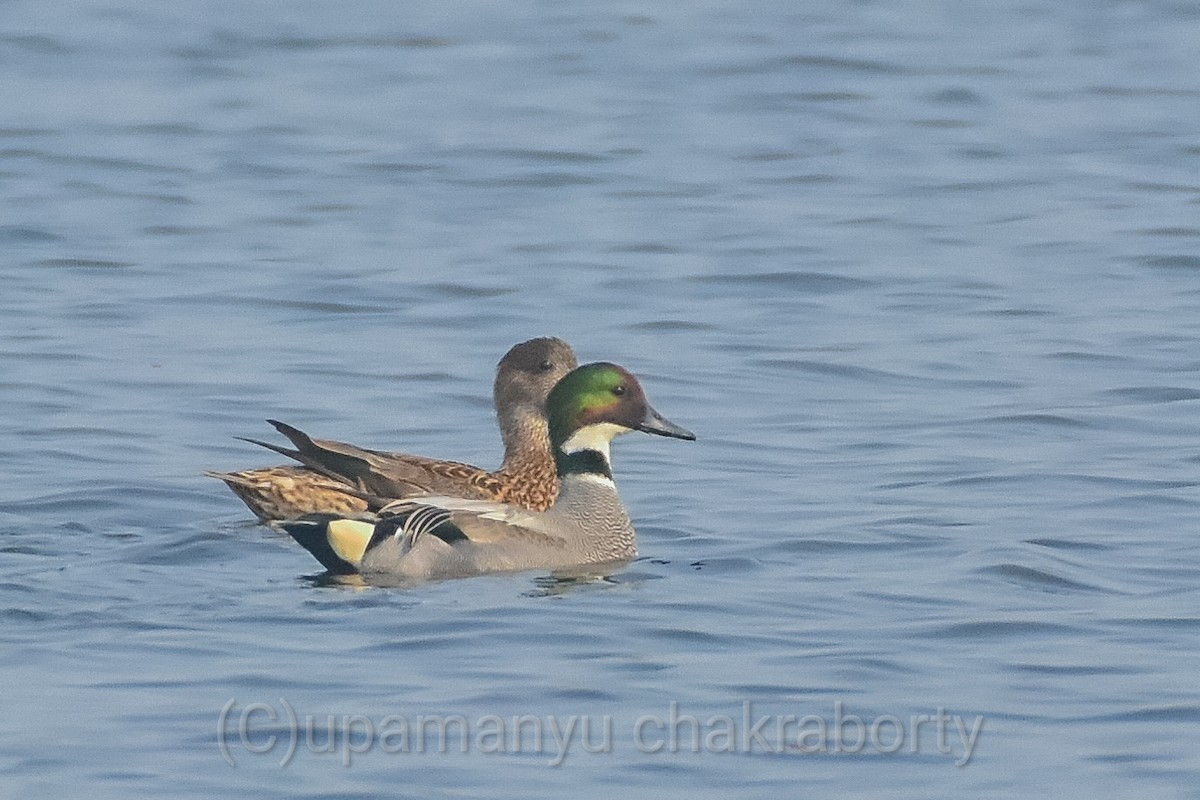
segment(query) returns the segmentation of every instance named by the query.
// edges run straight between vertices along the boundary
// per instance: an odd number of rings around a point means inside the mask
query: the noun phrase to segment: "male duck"
[[[540,337],[513,346],[499,362],[494,385],[494,400],[505,451],[503,463],[494,473],[464,463],[365,449],[337,441],[313,439],[283,422],[269,421],[297,447],[293,450],[254,440],[248,440],[301,462],[304,466],[280,466],[226,473],[208,471],[204,474],[220,479],[263,521],[291,519],[312,513],[352,514],[366,510],[369,503],[345,489],[348,485],[370,495],[391,500],[418,494],[435,494],[509,503],[538,511],[550,507],[558,493],[558,482],[544,410],[545,400],[553,386],[578,364],[571,346],[558,338]]]
[[[385,505],[377,523],[322,515],[283,523],[283,528],[333,573],[373,575],[405,579],[439,579],[536,568],[555,569],[623,560],[636,556],[636,533],[616,490],[610,464],[610,442],[615,436],[635,430],[692,441],[695,435],[669,421],[653,410],[636,378],[619,365],[601,362],[578,367],[553,388],[546,403],[550,437],[561,486],[556,503],[541,513],[499,503],[442,496],[415,497]]]

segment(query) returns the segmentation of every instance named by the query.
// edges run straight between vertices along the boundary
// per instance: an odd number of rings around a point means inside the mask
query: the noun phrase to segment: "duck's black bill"
[[[696,436],[691,432],[671,422],[647,405],[646,414],[637,429],[644,432],[652,434],[687,440],[695,440]]]

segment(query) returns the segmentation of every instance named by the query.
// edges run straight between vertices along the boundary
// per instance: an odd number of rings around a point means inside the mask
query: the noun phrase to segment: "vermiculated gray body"
[[[568,475],[563,481],[557,504],[545,512],[531,512],[495,504],[462,502],[447,498],[429,499],[434,504],[447,508],[450,522],[470,538],[449,542],[431,531],[420,531],[410,538],[401,533],[371,548],[364,556],[359,570],[364,574],[383,573],[392,576],[425,579],[463,577],[477,574],[535,569],[549,569],[626,560],[637,556],[635,530],[611,480],[595,474]]]

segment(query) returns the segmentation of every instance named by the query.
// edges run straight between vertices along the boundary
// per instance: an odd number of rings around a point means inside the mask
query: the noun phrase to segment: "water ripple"
[[[1075,581],[1054,573],[1017,564],[1006,563],[980,569],[978,573],[984,575],[993,575],[1025,587],[1048,592],[1064,591],[1111,592],[1114,591],[1079,581]]]
[[[702,275],[692,279],[695,283],[723,286],[769,290],[793,290],[811,294],[831,294],[858,290],[875,286],[874,282],[869,280],[826,273],[814,272],[765,272],[733,275]]]
[[[748,63],[719,65],[706,68],[701,72],[716,77],[773,74],[796,68],[808,71],[821,70],[831,70],[836,72],[897,75],[905,72],[897,65],[879,61],[849,58],[838,56],[801,54],[797,55],[776,57]]]
[[[940,639],[984,641],[998,639],[1020,639],[1027,638],[1034,640],[1044,637],[1073,635],[1081,632],[1079,627],[1036,620],[1011,620],[1005,619],[954,623],[935,627],[926,631],[922,635],[926,637]]]
[[[1200,721],[1200,705],[1190,704],[1148,706],[1124,712],[1110,714],[1081,716],[1075,719],[1082,722],[1155,723],[1178,722],[1195,723]]]
[[[1144,403],[1166,403],[1200,399],[1200,390],[1182,387],[1160,386],[1144,386],[1107,390],[1106,394],[1122,399]]]
[[[1162,270],[1193,270],[1200,269],[1200,256],[1188,255],[1172,255],[1168,256],[1141,257],[1138,262],[1147,267]],[[1200,189],[1192,188],[1191,192],[1200,191]]]

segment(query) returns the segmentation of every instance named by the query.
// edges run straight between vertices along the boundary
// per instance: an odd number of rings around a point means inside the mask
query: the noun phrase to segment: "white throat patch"
[[[607,461],[611,462],[610,451],[610,443],[615,436],[629,432],[629,428],[613,423],[597,423],[582,427],[569,437],[561,446],[561,450],[568,455],[585,450],[591,450],[601,453]]]

